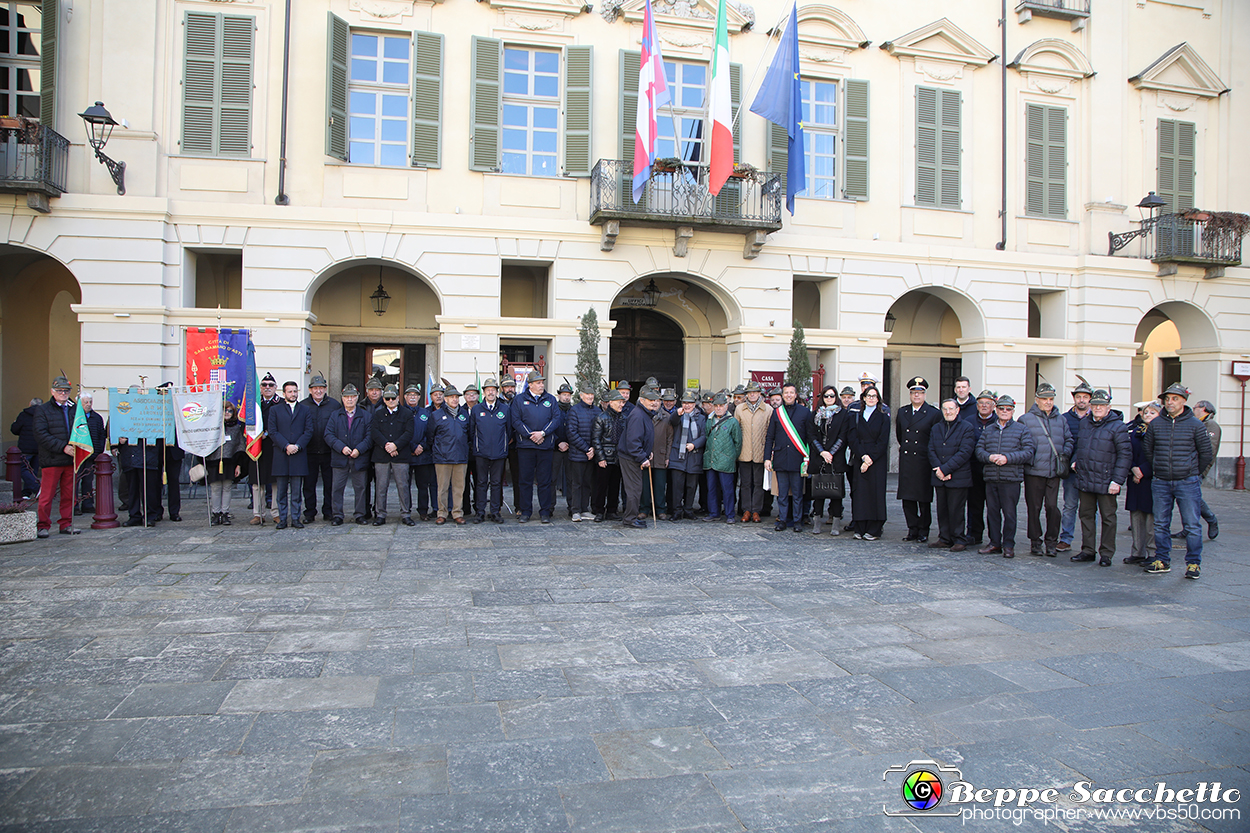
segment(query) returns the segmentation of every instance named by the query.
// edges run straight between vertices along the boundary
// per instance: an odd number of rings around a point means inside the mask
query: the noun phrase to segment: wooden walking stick
[[[657,511],[656,506],[656,498],[654,490],[653,468],[649,463],[647,467],[649,479],[650,497],[652,506],[653,522],[654,527],[658,527]]]

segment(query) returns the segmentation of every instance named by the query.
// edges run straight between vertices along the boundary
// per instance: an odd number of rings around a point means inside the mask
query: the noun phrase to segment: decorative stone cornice
[[[1171,48],[1138,74],[1128,79],[1130,84],[1139,89],[1194,96],[1202,98],[1215,98],[1230,90],[1211,68],[1186,41]]]
[[[998,56],[948,19],[943,18],[932,23],[882,44],[881,48],[897,58],[927,59],[961,64],[975,68],[988,64]]]

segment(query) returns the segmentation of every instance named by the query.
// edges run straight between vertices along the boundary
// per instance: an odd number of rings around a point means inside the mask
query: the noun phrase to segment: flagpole
[[[761,53],[761,56],[747,86],[749,88],[754,85],[765,58],[768,54],[768,49],[775,35],[779,42],[782,31],[782,25],[791,12],[785,12],[773,27],[768,32],[768,38]],[[739,123],[743,109],[740,105],[738,113],[733,119],[731,129]],[[747,99],[744,90],[743,101]]]

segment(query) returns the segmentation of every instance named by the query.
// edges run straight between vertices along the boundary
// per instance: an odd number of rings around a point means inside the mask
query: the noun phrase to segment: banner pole
[[[140,504],[143,508],[143,521],[145,526],[151,526],[150,515],[150,507],[148,504],[146,488],[147,477],[146,460],[146,438],[141,438],[140,442],[141,448],[141,461],[143,474],[142,479],[142,493],[140,497]]]

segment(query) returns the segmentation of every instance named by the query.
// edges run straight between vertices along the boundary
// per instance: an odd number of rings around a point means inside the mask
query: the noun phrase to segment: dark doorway
[[[663,315],[646,309],[623,308],[610,310],[611,319],[616,322],[610,341],[609,375],[612,382],[629,380],[636,394],[639,388],[648,376],[655,376],[663,388],[672,388],[680,392],[684,387],[684,347],[682,330],[674,321]]]
[[[426,386],[425,344],[381,345],[365,343],[344,343],[342,357],[342,379],[344,385],[348,383],[355,384],[363,396],[363,386],[371,377],[377,377],[384,385],[395,384],[401,392],[410,384],[418,384],[424,394]]]
[[[1165,357],[1160,359],[1161,369],[1161,389],[1165,389],[1173,384],[1181,383],[1182,379],[1182,363],[1180,357]]]

